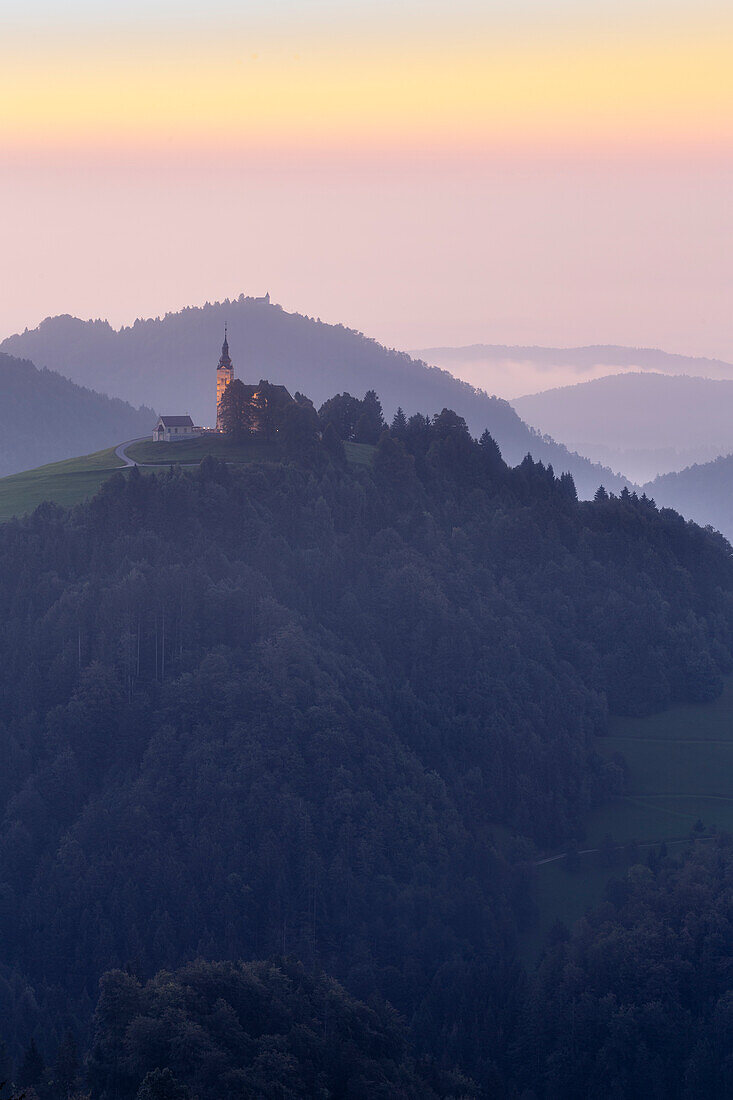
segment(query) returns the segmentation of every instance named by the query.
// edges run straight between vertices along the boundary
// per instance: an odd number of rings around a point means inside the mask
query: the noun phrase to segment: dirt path
[[[145,436],[130,440],[120,444],[115,449],[115,454],[123,464],[124,467],[130,467],[138,465],[134,460],[130,459],[126,452],[128,447],[136,443],[149,440],[149,436]]]

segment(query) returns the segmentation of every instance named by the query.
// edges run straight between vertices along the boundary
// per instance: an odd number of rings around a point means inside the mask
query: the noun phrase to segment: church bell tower
[[[223,394],[227,386],[232,380],[234,376],[234,371],[232,362],[230,357],[227,336],[227,329],[225,324],[225,332],[221,355],[218,363],[216,375],[216,394],[217,406],[216,427],[219,431],[223,430],[220,407]]]

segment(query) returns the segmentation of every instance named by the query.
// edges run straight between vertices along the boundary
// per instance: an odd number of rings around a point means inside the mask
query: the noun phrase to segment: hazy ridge
[[[144,406],[137,408],[118,398],[112,398],[76,384],[49,369],[39,369],[31,362],[0,353],[0,476],[111,446],[122,440],[136,437],[151,430],[155,417],[153,410]]]
[[[377,389],[388,418],[401,406],[408,412],[435,413],[448,406],[464,417],[474,435],[488,428],[508,464],[517,465],[528,452],[559,471],[572,472],[581,496],[591,496],[601,481],[609,488],[621,489],[626,480],[530,430],[506,401],[494,398],[438,368],[430,366],[341,325],[331,325],[242,295],[236,300],[183,309],[160,318],[137,321],[131,326],[116,330],[105,321],[84,321],[68,316],[48,318],[35,329],[7,338],[1,346],[6,351],[27,356],[87,386],[90,382],[129,401],[152,403],[161,413],[189,412],[199,423],[211,424],[214,416],[213,379],[225,322],[229,325],[229,342],[237,376],[254,381],[266,378],[307,393],[318,404],[343,389],[360,396],[369,388]]]
[[[518,398],[511,403],[523,419],[539,430],[561,439],[591,459],[603,462],[634,480],[643,482],[661,473],[680,469],[697,462],[706,462],[733,451],[733,381],[648,372],[632,372],[579,383]]]
[[[681,355],[654,348],[638,348],[619,345],[596,345],[562,348],[556,347],[475,344],[462,347],[431,347],[413,353],[430,362],[449,370],[470,383],[511,400],[538,392],[631,371],[652,372],[673,376],[683,374],[729,380],[733,379],[733,365],[722,360]]]

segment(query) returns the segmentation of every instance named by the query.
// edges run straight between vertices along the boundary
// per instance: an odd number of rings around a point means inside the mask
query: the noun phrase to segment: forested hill
[[[586,808],[623,784],[623,770],[594,753],[591,736],[605,729],[607,710],[643,714],[676,700],[714,698],[733,652],[733,564],[727,542],[629,493],[578,504],[572,481],[528,460],[510,471],[488,434],[475,443],[457,416],[446,411],[430,423],[418,416],[382,435],[372,468],[347,469],[338,439],[293,445],[286,462],[230,468],[210,458],[193,472],[115,474],[95,499],[68,512],[50,505],[0,528],[0,748],[0,1031],[17,1057],[34,1037],[49,1062],[70,1025],[83,1049],[93,1036],[93,1100],[159,1096],[144,1084],[150,1074],[174,1071],[200,1100],[253,1095],[245,1085],[271,1064],[306,1081],[322,1070],[338,1094],[400,1096],[399,1073],[419,1093],[419,1077],[388,1021],[369,1017],[363,1002],[393,1005],[410,1024],[409,1045],[446,1069],[460,1068],[491,1095],[514,1095],[512,1057],[528,991],[514,954],[515,931],[531,918],[518,860],[582,829]],[[267,971],[194,970],[147,983],[158,970],[185,967],[194,960],[254,960],[291,956],[344,984],[326,1021],[323,989]],[[350,1041],[370,1084],[349,1093],[335,1051]],[[503,824],[527,837],[502,854],[492,832]],[[93,1029],[91,1020],[100,974],[117,967],[126,973],[107,978]],[[318,1038],[331,1033],[330,1062]]]
[[[92,452],[150,432],[156,416],[150,408],[135,408],[123,400],[114,399],[76,384],[52,370],[36,368],[33,363],[0,353],[0,476],[75,456],[82,452]]]
[[[618,491],[628,482],[530,430],[506,401],[495,399],[442,371],[385,347],[353,330],[284,311],[281,307],[241,296],[237,300],[186,309],[157,319],[141,320],[116,332],[106,321],[84,321],[68,316],[49,318],[35,329],[9,337],[0,346],[9,353],[28,357],[85,385],[91,385],[135,403],[151,404],[162,413],[190,413],[199,424],[212,424],[215,416],[214,377],[225,321],[229,327],[229,342],[237,376],[249,382],[267,378],[308,394],[317,405],[337,392],[347,390],[360,398],[369,388],[376,388],[390,417],[398,407],[434,414],[444,407],[456,409],[476,436],[487,428],[495,438],[507,463],[514,466],[528,453],[561,471],[572,471],[580,496],[591,497],[600,484]]]
[[[729,454],[706,463],[694,464],[676,472],[672,472],[659,476],[645,486],[646,491],[662,504],[679,510],[702,525],[710,525],[723,533],[728,539],[733,540],[733,455]]]
[[[520,398],[511,402],[518,413],[539,430],[564,440],[582,453],[619,469],[639,484],[672,470],[680,470],[696,462],[706,462],[733,451],[733,381],[685,376],[672,376],[647,371],[620,374],[545,391]]]

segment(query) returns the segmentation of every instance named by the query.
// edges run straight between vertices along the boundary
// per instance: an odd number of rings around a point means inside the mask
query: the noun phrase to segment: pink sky
[[[378,2],[343,5],[316,2],[173,4],[166,0],[97,6],[86,0],[8,0],[0,42],[0,192],[4,201],[3,261],[6,278],[0,302],[1,336],[63,311],[122,323],[209,300],[268,291],[284,307],[353,326],[399,347],[482,342],[543,344],[626,343],[733,359],[730,313],[733,257],[733,11],[717,0],[598,0],[592,6],[575,0]]]
[[[4,267],[9,276],[0,303],[0,332],[8,334],[58,312],[107,317],[115,325],[208,300],[269,291],[286,308],[346,323],[400,348],[477,342],[554,344],[625,343],[733,359],[731,311],[733,232],[730,168],[724,164],[682,165],[507,163],[497,165],[398,160],[268,164],[225,153],[198,161],[90,162],[88,157],[44,169],[39,162],[0,170],[6,208],[15,212],[3,235]]]

